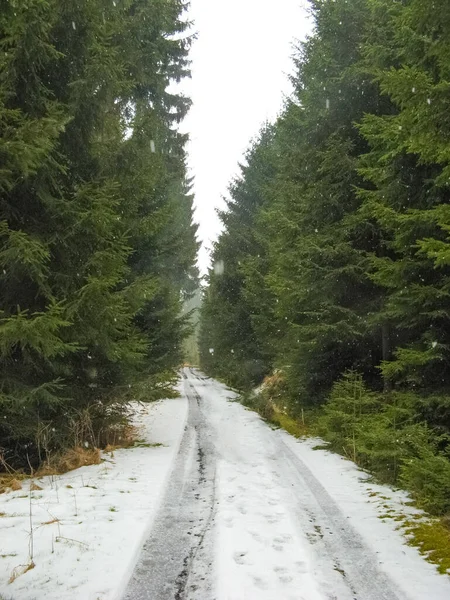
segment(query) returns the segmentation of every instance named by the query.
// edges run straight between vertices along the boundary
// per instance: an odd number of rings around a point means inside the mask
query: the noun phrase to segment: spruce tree
[[[0,152],[2,159],[0,182],[1,289],[0,294],[0,404],[1,408],[0,445],[6,450],[6,459],[17,464],[36,463],[43,455],[73,442],[70,424],[79,420],[90,425],[81,435],[88,444],[99,444],[108,421],[121,418],[126,402],[140,391],[139,383],[145,380],[143,399],[152,399],[166,393],[166,385],[180,359],[179,349],[182,336],[181,297],[195,286],[195,228],[192,223],[192,201],[186,179],[184,137],[177,132],[177,124],[187,111],[190,101],[168,91],[169,84],[187,75],[189,40],[182,17],[184,5],[176,0],[161,2],[125,0],[118,3],[32,0],[26,3],[4,2],[0,17]],[[148,374],[155,376],[149,386]]]
[[[267,201],[267,185],[275,172],[272,164],[273,146],[273,131],[271,127],[266,127],[261,131],[259,139],[253,143],[246,155],[246,164],[241,166],[241,173],[229,187],[230,199],[225,210],[220,215],[225,228],[214,248],[212,259],[213,264],[208,277],[208,287],[203,301],[200,340],[200,351],[201,363],[206,369],[239,387],[247,387],[258,382],[269,369],[270,364],[268,352],[262,347],[260,329],[265,327],[262,314],[255,302],[254,293],[247,284],[247,276],[251,260],[260,258],[261,242],[255,237],[255,220],[260,209]]]
[[[373,186],[372,190],[360,192],[364,202],[361,210],[378,224],[383,233],[383,251],[372,255],[373,280],[387,289],[387,297],[380,315],[392,325],[394,336],[393,360],[383,362],[383,373],[394,383],[430,390],[439,390],[448,386],[448,280],[448,219],[447,200],[449,176],[448,153],[448,88],[449,84],[448,43],[450,32],[450,13],[446,3],[438,3],[431,12],[420,2],[413,1],[404,6],[391,7],[366,49],[367,59],[384,95],[389,98],[395,108],[393,114],[384,116],[367,115],[360,128],[372,149],[361,161],[360,171]],[[380,28],[392,42],[390,54],[376,59]],[[375,7],[385,6],[390,3],[376,2]]]

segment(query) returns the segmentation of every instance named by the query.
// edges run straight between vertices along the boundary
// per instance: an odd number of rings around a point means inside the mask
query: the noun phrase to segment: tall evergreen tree
[[[181,293],[193,287],[196,244],[185,166],[184,139],[175,126],[190,105],[184,97],[168,92],[169,84],[187,75],[189,40],[184,33],[187,26],[182,20],[183,4],[177,0],[154,2],[143,0],[65,2],[34,0],[26,3],[2,2],[0,17],[0,237],[0,353],[0,444],[7,452],[7,460],[20,462],[27,454],[32,463],[42,457],[41,449],[56,450],[69,442],[69,423],[85,412],[93,425],[85,432],[88,443],[100,443],[97,434],[112,413],[119,412],[145,374],[160,375],[173,369],[179,359]],[[146,396],[152,398],[159,393],[154,386]]]
[[[294,414],[306,404],[325,404],[320,421],[323,435],[333,446],[387,481],[403,483],[421,505],[439,516],[448,513],[450,407],[449,340],[450,214],[448,209],[449,165],[450,8],[444,0],[435,1],[432,8],[420,0],[310,0],[315,29],[311,37],[300,47],[293,79],[296,92],[271,130],[270,152],[253,151],[260,158],[256,172],[250,163],[239,181],[239,190],[252,190],[257,172],[268,174],[253,204],[245,194],[238,193],[222,218],[226,229],[214,249],[214,256],[233,266],[228,277],[210,274],[203,313],[203,362],[206,368],[239,385],[257,383],[257,377],[249,378],[248,356],[262,358],[265,369],[258,373],[260,379],[269,370],[278,370],[254,402],[267,419],[274,415],[273,401]],[[240,343],[239,360],[229,360],[229,351]]]
[[[267,200],[267,185],[273,176],[273,131],[270,126],[262,130],[258,140],[253,143],[246,156],[246,164],[241,166],[241,174],[231,185],[229,189],[231,199],[227,204],[227,210],[220,214],[225,229],[215,246],[212,256],[213,266],[208,275],[208,287],[203,301],[200,340],[201,363],[210,371],[237,386],[246,387],[256,382],[269,370],[268,356],[259,343],[258,328],[264,327],[259,314],[255,309],[253,295],[245,285],[246,275],[251,267],[248,260],[257,258],[261,249],[260,241],[255,237],[255,216]]]
[[[385,252],[372,255],[373,279],[388,291],[382,312],[393,328],[395,340],[393,359],[382,364],[385,375],[394,382],[431,390],[446,388],[450,382],[446,364],[449,359],[448,294],[449,277],[448,248],[448,189],[450,172],[448,150],[448,91],[450,79],[449,63],[450,13],[446,3],[440,3],[431,11],[419,2],[411,1],[405,6],[391,7],[370,40],[365,54],[384,94],[389,97],[396,109],[393,114],[384,116],[367,115],[360,128],[371,147],[371,152],[361,160],[361,172],[375,189],[361,192],[364,203],[361,210],[377,222],[383,232]],[[378,52],[380,28],[390,40],[390,53],[383,56]],[[376,2],[375,9],[387,6],[388,2]]]
[[[352,218],[360,203],[354,188],[361,180],[357,172],[357,157],[367,151],[367,144],[354,125],[366,112],[377,113],[387,110],[390,104],[381,100],[377,87],[359,66],[361,48],[368,22],[369,8],[366,0],[312,3],[316,26],[313,36],[303,44],[298,58],[295,95],[279,122],[277,129],[280,153],[279,167],[273,202],[267,211],[264,225],[270,232],[269,252],[271,264],[267,280],[276,299],[276,311],[279,321],[284,322],[284,338],[277,363],[286,373],[291,397],[294,403],[317,402],[328,392],[333,381],[347,368],[362,368],[375,385],[380,385],[377,369],[382,354],[381,331],[367,316],[376,309],[381,291],[368,279],[366,252],[378,243],[376,232],[366,220]]]

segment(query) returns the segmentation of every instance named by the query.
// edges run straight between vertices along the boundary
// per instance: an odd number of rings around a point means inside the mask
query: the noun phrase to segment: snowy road
[[[313,451],[311,443],[298,441],[283,432],[271,430],[258,416],[231,400],[232,393],[222,385],[195,370],[184,369],[184,392],[189,404],[188,420],[172,474],[149,538],[143,549],[123,600],[425,600],[449,600],[450,581],[422,559],[414,548],[408,547],[392,522],[381,521],[378,494],[391,492],[383,501],[399,508],[403,494],[372,484],[348,461],[324,451]]]

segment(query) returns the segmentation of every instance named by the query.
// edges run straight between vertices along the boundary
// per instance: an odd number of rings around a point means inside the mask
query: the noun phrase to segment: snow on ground
[[[405,535],[393,517],[397,515],[405,515],[412,519],[425,513],[411,505],[411,498],[407,492],[374,483],[368,474],[360,469],[351,461],[341,456],[320,448],[325,443],[320,439],[309,439],[297,440],[285,432],[280,430],[279,434],[283,441],[302,462],[333,499],[344,516],[360,534],[366,544],[379,558],[380,568],[396,581],[409,598],[438,600],[450,597],[450,578],[437,573],[436,566],[426,562],[415,547],[407,545]]]
[[[101,464],[84,467],[60,476],[39,478],[34,480],[43,490],[29,491],[30,482],[24,482],[22,490],[0,495],[0,596],[17,600],[115,600],[120,598],[135,564],[142,544],[147,536],[171,471],[181,440],[187,416],[187,400],[183,397],[146,405],[136,405],[136,424],[140,430],[140,438],[149,444],[163,444],[159,446],[144,446],[114,451],[113,455],[105,453]],[[33,558],[35,567],[8,584],[11,574],[30,562],[30,494],[33,531]]]
[[[284,599],[301,600],[324,600],[311,565],[309,543],[304,534],[297,526],[295,518],[285,500],[285,488],[289,483],[280,477],[278,449],[274,432],[253,412],[246,410],[239,402],[228,402],[236,396],[224,386],[211,380],[202,384],[195,380],[195,387],[205,402],[205,410],[214,432],[213,437],[218,459],[216,468],[217,508],[215,519],[217,584],[216,591],[218,600],[280,600]]]
[[[408,494],[375,484],[350,461],[324,450],[313,449],[321,440],[297,440],[285,432],[271,429],[257,414],[245,409],[225,386],[192,369],[185,369],[180,387],[182,397],[137,409],[144,439],[161,447],[142,447],[116,451],[113,456],[105,455],[103,464],[83,468],[56,478],[45,477],[36,482],[44,489],[31,492],[35,568],[6,583],[14,569],[29,562],[29,488],[0,496],[0,596],[19,600],[118,600],[124,596],[130,600],[215,600],[450,600],[450,578],[439,574],[407,541],[389,514],[416,515],[421,512],[408,505]]]
[[[217,598],[221,600],[354,600],[450,600],[450,578],[439,574],[434,566],[426,562],[416,548],[408,546],[402,532],[396,529],[398,522],[386,517],[387,513],[413,515],[421,513],[409,505],[410,498],[405,492],[372,483],[367,475],[353,463],[326,450],[314,449],[322,440],[298,440],[281,430],[273,431],[257,414],[230,400],[235,396],[215,380],[206,380],[197,372],[191,382],[202,399],[201,406],[211,429],[217,458],[216,473],[216,508],[215,515]]]

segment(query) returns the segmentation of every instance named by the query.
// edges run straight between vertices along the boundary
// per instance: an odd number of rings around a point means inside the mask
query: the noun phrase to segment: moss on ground
[[[408,536],[408,544],[417,547],[427,560],[437,566],[438,571],[442,574],[446,574],[450,575],[450,530],[444,521],[439,519],[433,519],[420,522],[416,522],[408,520],[402,526]]]
[[[271,420],[275,425],[277,425],[288,432],[290,434],[297,438],[303,437],[311,435],[309,430],[307,426],[300,421],[291,417],[284,413],[274,408],[274,414]]]

